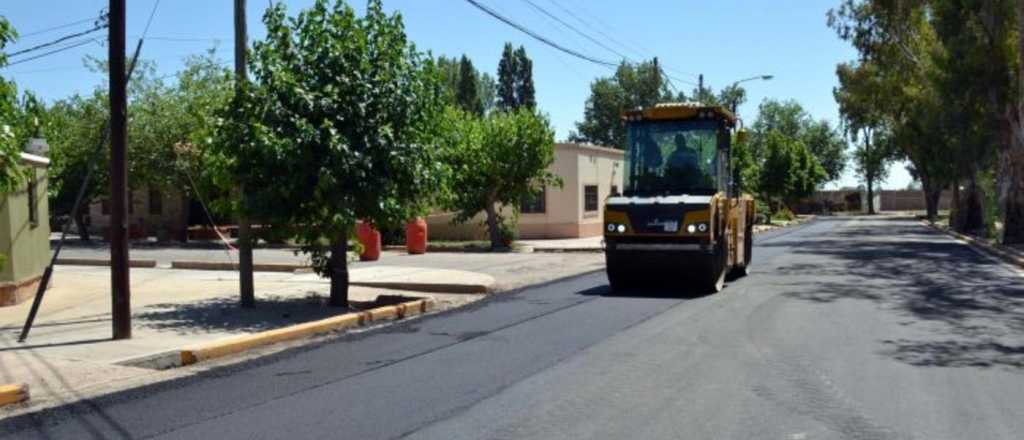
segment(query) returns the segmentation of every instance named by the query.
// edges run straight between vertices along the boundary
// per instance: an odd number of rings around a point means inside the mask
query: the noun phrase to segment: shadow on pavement
[[[1024,285],[1018,277],[1007,272],[1003,265],[980,256],[967,246],[948,240],[937,241],[942,235],[924,228],[912,221],[875,221],[838,230],[819,239],[771,242],[762,246],[791,246],[792,253],[831,257],[816,263],[797,264],[779,268],[776,275],[804,277],[790,286],[789,297],[819,303],[853,300],[872,301],[883,308],[914,319],[905,323],[927,332],[928,338],[883,340],[881,354],[915,366],[956,367],[1005,367],[1024,370],[1024,346],[1009,342],[1024,332]]]
[[[678,298],[693,299],[709,295],[708,293],[697,289],[689,289],[685,288],[674,289],[658,283],[647,283],[647,285],[640,285],[626,289],[621,289],[614,292],[608,284],[577,292],[578,295],[587,296],[618,297],[670,298]]]
[[[213,331],[247,332],[267,330],[287,325],[321,319],[351,311],[347,308],[331,307],[326,304],[327,298],[311,292],[306,297],[298,298],[292,297],[262,296],[254,308],[246,309],[238,307],[238,299],[234,297],[223,297],[193,302],[156,304],[148,306],[134,315],[135,326],[162,331],[171,331],[181,334],[201,334]]]

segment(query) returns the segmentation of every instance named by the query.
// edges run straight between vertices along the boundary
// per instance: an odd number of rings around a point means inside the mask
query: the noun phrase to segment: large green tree
[[[591,143],[621,149],[626,146],[626,131],[621,119],[623,111],[640,107],[649,107],[661,102],[673,100],[673,96],[663,79],[660,70],[654,62],[645,62],[638,64],[631,64],[623,62],[617,69],[613,76],[598,79],[591,83],[591,93],[586,102],[583,121],[576,123],[576,132],[570,136],[573,141]]]
[[[561,186],[561,180],[547,169],[554,160],[554,133],[545,117],[525,108],[510,112],[495,112],[482,119],[456,110],[447,111],[442,124],[446,144],[450,146],[447,162],[454,168],[451,195],[446,202],[448,208],[457,213],[456,221],[466,222],[483,212],[492,248],[503,248],[509,238],[502,233],[510,227],[502,214],[503,208],[517,209],[524,202],[537,195],[546,186]]]
[[[442,56],[437,58],[436,63],[449,98],[449,104],[457,106],[470,113],[482,115],[494,110],[496,105],[496,92],[497,86],[493,77],[485,72],[479,72],[468,57],[464,55],[457,60]]]
[[[532,109],[536,108],[535,90],[532,73],[532,61],[528,56],[524,47],[520,46],[518,49],[514,49],[511,43],[506,42],[498,68],[497,91],[497,108],[505,112],[522,108]]]
[[[773,99],[766,99],[759,105],[757,118],[751,126],[751,154],[758,159],[764,158],[768,134],[775,131],[787,137],[801,141],[826,171],[827,177],[826,181],[835,181],[841,177],[847,162],[846,151],[847,145],[840,132],[825,120],[816,120],[795,100],[780,101]]]
[[[436,139],[437,119],[444,101],[444,88],[431,59],[420,52],[407,40],[400,14],[386,15],[379,0],[369,0],[365,16],[359,17],[345,1],[316,0],[311,7],[290,18],[281,2],[267,10],[263,20],[268,31],[265,39],[254,43],[250,65],[255,80],[228,105],[216,144],[227,161],[226,172],[246,188],[247,194],[241,209],[252,217],[279,227],[291,227],[304,251],[310,253],[317,272],[331,278],[330,305],[346,306],[348,286],[347,255],[349,238],[359,220],[386,227],[399,225],[434,203],[433,197],[443,185],[444,169]]]
[[[21,148],[20,141],[16,135],[18,114],[17,89],[13,82],[8,81],[0,76],[0,193],[6,193],[12,191],[23,179],[19,164]],[[0,69],[8,64],[5,49],[17,37],[17,33],[5,17],[0,16]]]
[[[758,189],[763,200],[767,202],[772,213],[776,212],[784,205],[790,205],[803,198],[810,196],[827,177],[826,172],[804,143],[798,138],[786,134],[778,130],[772,130],[764,135],[764,158],[758,174]]]
[[[479,94],[480,88],[478,73],[470,60],[467,56],[463,55],[460,60],[459,77],[456,92],[455,100],[458,106],[465,111],[481,117],[484,113],[484,106]]]

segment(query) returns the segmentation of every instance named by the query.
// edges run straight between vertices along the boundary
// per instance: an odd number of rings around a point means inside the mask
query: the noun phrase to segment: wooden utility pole
[[[127,206],[128,202],[127,165],[126,153],[127,135],[126,51],[126,27],[125,0],[109,0],[109,86],[111,142],[110,178],[111,186],[110,247],[113,339],[131,339],[131,327],[128,226]]]
[[[253,272],[253,242],[250,221],[244,212],[244,203],[243,210],[239,212],[238,221],[240,296],[242,307],[253,307],[255,303]],[[240,94],[247,80],[246,61],[247,33],[246,20],[246,0],[234,0],[235,58],[236,92]],[[239,189],[239,197],[244,202],[245,194],[244,184]]]

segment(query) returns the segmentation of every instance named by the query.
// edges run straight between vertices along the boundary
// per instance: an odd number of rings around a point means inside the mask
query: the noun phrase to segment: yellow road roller
[[[730,150],[734,135],[741,139],[745,134],[737,128],[737,117],[726,108],[692,103],[663,103],[653,107],[624,112],[623,119],[627,129],[622,192],[607,199],[604,211],[604,234],[607,275],[612,289],[618,291],[644,284],[691,292],[718,292],[723,288],[727,274],[745,276],[751,263],[753,228],[755,209],[753,197],[739,193],[732,180]]]

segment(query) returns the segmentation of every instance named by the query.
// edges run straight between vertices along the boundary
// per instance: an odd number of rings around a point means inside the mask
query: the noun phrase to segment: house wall
[[[48,159],[30,156],[32,160],[23,160],[21,166],[30,171],[30,178],[35,181],[36,211],[35,222],[30,221],[29,196],[30,185],[25,184],[17,190],[4,196],[0,201],[0,253],[4,254],[2,269],[0,269],[0,305],[9,305],[18,303],[34,294],[38,282],[50,259],[49,234],[50,236],[47,190],[47,171]]]
[[[174,236],[185,227],[184,210],[187,202],[179,191],[159,191],[161,203],[159,212],[150,210],[150,195],[149,187],[139,189],[133,189],[130,193],[129,223],[132,229],[131,234],[133,238],[141,236],[159,236],[163,234],[169,238]],[[104,213],[104,205],[108,201],[101,199],[89,205],[89,219],[92,232],[105,236],[110,226],[110,213]]]
[[[561,143],[555,145],[555,158],[548,170],[562,178],[563,188],[549,187],[545,193],[545,213],[520,213],[517,225],[520,238],[528,239],[545,238],[572,238],[601,235],[603,225],[602,214],[605,200],[611,192],[611,186],[616,185],[622,190],[622,171],[623,151],[590,145]],[[454,214],[439,212],[427,217],[430,238],[437,240],[485,240],[487,236],[482,213],[466,223],[456,225],[450,224]],[[584,192],[587,185],[598,186],[597,210],[590,212],[584,210]],[[504,208],[503,214],[510,217],[514,214],[512,209]]]

